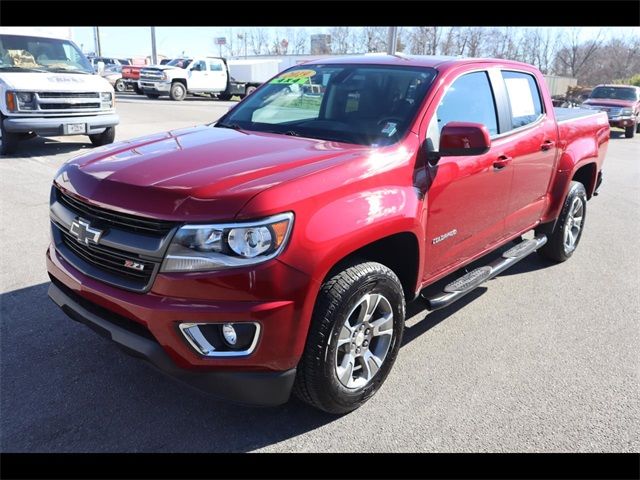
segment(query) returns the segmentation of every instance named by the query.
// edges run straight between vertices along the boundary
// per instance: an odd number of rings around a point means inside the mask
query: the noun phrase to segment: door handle
[[[555,142],[550,140],[545,140],[541,146],[541,150],[544,151],[545,151],[549,150],[555,146]]]
[[[496,161],[494,161],[493,166],[494,170],[500,170],[507,166],[513,159],[514,158],[504,155],[502,155],[498,157]]]

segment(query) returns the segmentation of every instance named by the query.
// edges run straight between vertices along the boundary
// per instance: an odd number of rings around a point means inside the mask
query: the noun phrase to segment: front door
[[[429,166],[432,181],[427,194],[426,250],[425,278],[436,276],[440,272],[471,257],[493,244],[504,236],[504,222],[512,172],[508,164],[502,167],[501,158],[505,152],[493,146],[487,153],[475,156],[442,157],[435,167]],[[439,134],[445,124],[454,121],[481,123],[487,127],[492,137],[498,134],[498,121],[494,94],[486,71],[477,71],[459,76],[448,88],[429,124],[427,135],[428,148],[438,151]]]
[[[210,80],[206,62],[202,60],[198,60],[193,62],[190,66],[188,85],[189,92],[190,91],[198,92],[210,90],[209,83],[210,85]]]

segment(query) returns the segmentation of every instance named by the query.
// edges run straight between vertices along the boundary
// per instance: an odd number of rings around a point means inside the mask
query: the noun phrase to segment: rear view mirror
[[[479,123],[463,122],[449,122],[443,127],[440,136],[438,156],[470,156],[484,154],[489,150],[491,144],[489,131],[485,125]]]

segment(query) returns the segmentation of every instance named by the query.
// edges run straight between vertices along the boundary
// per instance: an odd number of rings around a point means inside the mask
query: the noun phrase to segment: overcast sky
[[[231,29],[227,27],[156,27],[156,34],[157,54],[172,57],[180,55],[183,51],[188,55],[195,55],[218,54],[218,46],[214,44],[214,38],[240,34],[245,30],[241,27],[235,27]],[[146,56],[151,54],[150,27],[100,27],[100,36],[103,56],[108,56],[129,58],[136,56]],[[600,30],[605,36],[625,34],[640,35],[640,28],[634,27],[617,27],[613,28],[583,27],[581,31],[581,37],[585,40],[596,36]],[[81,46],[86,53],[95,51],[93,27],[71,27],[74,42]],[[319,33],[328,33],[329,27],[308,27],[308,34]],[[283,35],[287,27],[279,28],[275,27],[268,30],[276,30]],[[565,31],[567,27],[547,27]]]

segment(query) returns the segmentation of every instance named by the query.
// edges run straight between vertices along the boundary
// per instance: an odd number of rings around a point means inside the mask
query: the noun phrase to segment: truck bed
[[[571,120],[577,119],[599,114],[601,112],[594,110],[579,108],[572,108],[554,107],[555,116],[558,123]]]

